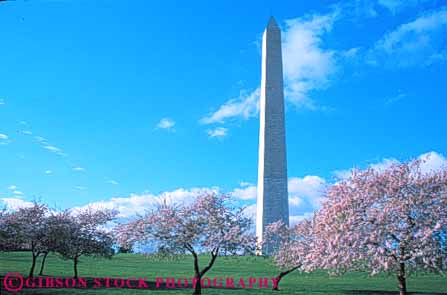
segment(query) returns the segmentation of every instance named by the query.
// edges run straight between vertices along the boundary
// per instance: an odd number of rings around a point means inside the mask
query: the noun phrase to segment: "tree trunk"
[[[279,284],[282,278],[292,272],[298,268],[300,267],[298,266],[291,269],[282,272],[276,277],[277,283],[276,281],[276,286],[274,285],[272,289],[272,290],[277,291],[279,291]]]
[[[39,254],[35,255],[37,254],[34,254],[34,252],[32,252],[32,265],[29,273],[29,277],[33,277],[34,273],[34,271],[36,263],[37,258]]]
[[[77,279],[78,277],[78,271],[77,267],[78,263],[78,258],[76,255],[73,260],[74,264],[74,278]]]
[[[194,271],[195,275],[196,283],[194,290],[193,295],[201,295],[201,279],[204,275],[206,273],[211,269],[219,253],[219,247],[214,248],[211,252],[211,259],[206,267],[202,270],[200,270],[199,262],[199,258],[197,254],[191,246],[187,244],[185,244],[186,249],[190,251],[194,258]]]
[[[43,275],[44,265],[45,267],[46,258],[48,254],[48,252],[45,252],[41,263],[41,266],[39,274],[41,276]]]
[[[201,295],[201,276],[199,274],[195,274],[196,284],[194,290],[193,295]]]
[[[194,277],[196,280],[196,286],[195,284],[193,295],[201,295],[201,281],[200,283],[201,278],[201,274],[199,264],[199,260],[198,255],[194,252],[196,251],[191,251],[192,254],[194,258],[194,271],[195,275]]]
[[[407,295],[406,280],[405,269],[405,265],[404,263],[400,263],[399,266],[399,271],[397,276],[398,280],[399,289],[400,295]]]

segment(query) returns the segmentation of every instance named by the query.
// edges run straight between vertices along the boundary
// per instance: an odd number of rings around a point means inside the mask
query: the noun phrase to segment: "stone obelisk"
[[[258,175],[256,232],[258,239],[262,241],[266,226],[271,223],[281,220],[289,226],[289,217],[287,175],[286,147],[285,132],[285,120],[282,59],[281,44],[281,32],[274,18],[271,17],[263,35],[262,50],[262,73],[260,99],[260,121]],[[276,243],[268,243],[263,245],[261,253],[266,255],[271,254],[273,249],[277,246]]]

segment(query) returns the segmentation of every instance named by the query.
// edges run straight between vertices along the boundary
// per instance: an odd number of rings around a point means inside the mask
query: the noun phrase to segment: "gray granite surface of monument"
[[[265,228],[268,224],[281,220],[288,225],[289,223],[289,213],[287,179],[286,143],[285,134],[285,120],[282,57],[281,46],[281,30],[272,16],[263,35],[262,50],[262,73],[260,99],[260,119],[258,172],[256,232],[258,239],[262,240],[265,232]],[[268,243],[263,245],[261,254],[271,254],[272,250],[277,246],[276,243]]]

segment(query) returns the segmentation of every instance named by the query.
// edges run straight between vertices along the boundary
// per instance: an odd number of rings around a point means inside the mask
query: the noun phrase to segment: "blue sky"
[[[257,92],[260,82],[260,44],[262,33],[270,15],[274,15],[283,31],[284,74],[286,89],[286,120],[290,202],[293,216],[300,218],[317,207],[322,187],[351,168],[385,164],[391,161],[430,156],[433,168],[446,164],[447,139],[441,134],[447,126],[445,94],[447,90],[447,1],[366,0],[362,1],[266,1],[190,1],[184,4],[174,1],[18,0],[0,3],[0,198],[7,207],[23,205],[36,197],[60,208],[86,205],[92,203],[118,207],[130,214],[149,206],[152,200],[166,194],[184,200],[204,190],[217,190],[229,193],[252,209],[255,203],[258,135]]]

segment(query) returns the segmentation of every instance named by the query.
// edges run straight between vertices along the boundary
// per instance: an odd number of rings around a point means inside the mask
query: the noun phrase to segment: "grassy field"
[[[218,288],[203,289],[203,294],[301,294],[310,295],[325,294],[338,295],[357,294],[364,295],[397,294],[396,280],[394,276],[385,276],[370,277],[363,273],[350,273],[340,277],[329,277],[326,273],[303,274],[293,273],[283,279],[280,285],[281,292],[274,292],[270,289],[259,289],[257,283],[253,289],[245,288],[228,289]],[[149,258],[136,254],[120,254],[110,260],[84,257],[79,262],[79,276],[92,279],[96,277],[147,278],[147,281],[154,282],[156,277],[163,277],[190,278],[192,274],[192,257],[186,256],[176,260],[164,260]],[[1,294],[76,294],[123,294],[127,295],[136,294],[191,294],[193,289],[149,289],[143,290],[114,288],[110,289],[25,289],[18,293],[7,293],[3,286],[3,277],[9,272],[18,272],[26,275],[29,270],[31,258],[30,253],[21,253],[0,253],[0,275],[2,279]],[[220,277],[225,278],[232,277],[236,280],[243,277],[248,285],[248,277],[272,277],[277,275],[277,271],[269,259],[258,257],[219,257],[215,265],[208,275],[209,278]],[[433,275],[420,274],[409,277],[408,288],[411,294],[439,294],[447,295],[447,277]],[[64,261],[53,255],[48,255],[45,271],[45,276],[72,277],[72,261]],[[36,273],[39,273],[40,261],[36,267]],[[208,257],[202,257],[203,265]]]

